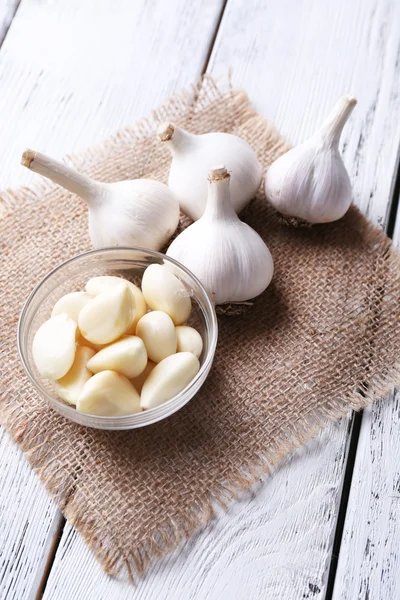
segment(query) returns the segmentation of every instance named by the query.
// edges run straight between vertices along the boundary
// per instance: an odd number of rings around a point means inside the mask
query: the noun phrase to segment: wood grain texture
[[[19,165],[22,151],[29,146],[59,157],[100,141],[115,130],[147,114],[176,89],[187,86],[202,72],[223,0],[204,0],[200,3],[175,0],[167,3],[160,0],[121,0],[53,1],[23,0],[0,54],[0,87],[9,91],[1,99],[0,187],[29,182],[34,176]]]
[[[342,143],[345,162],[352,179],[355,201],[372,220],[383,226],[387,221],[397,165],[400,130],[399,114],[400,110],[400,5],[392,1],[358,1],[349,3],[332,1],[321,3],[304,0],[295,3],[285,0],[279,4],[255,2],[250,12],[246,4],[240,0],[230,0],[210,63],[211,72],[218,73],[228,61],[233,67],[233,82],[245,86],[258,109],[275,122],[282,132],[295,143],[306,138],[322,120],[337,97],[347,91],[358,97],[359,102],[344,132]],[[308,518],[304,518],[298,535],[307,540],[307,532],[311,530],[320,553],[320,571],[313,574],[320,583],[317,597],[323,597],[325,592],[344,472],[337,472],[337,457],[345,453],[346,439],[343,430],[332,429],[332,436],[323,438],[331,453],[332,471],[336,473],[336,494],[332,492],[327,526],[314,530],[315,515],[319,514],[320,507],[310,487],[309,492]],[[304,591],[295,587],[292,578],[287,576],[281,598],[301,598]],[[321,473],[318,461],[309,460],[308,452],[303,462],[304,476],[314,469],[313,480],[317,486]],[[306,545],[299,550],[304,558],[302,566],[305,572],[310,564]],[[286,493],[292,495],[297,482],[294,472]],[[274,563],[274,552],[263,556],[263,566]],[[299,548],[290,545],[287,549],[287,563]],[[253,578],[265,576],[253,571]],[[397,572],[395,564],[391,576]],[[355,599],[356,595],[343,595]],[[383,454],[379,461],[386,460]]]
[[[150,572],[133,588],[125,576],[115,579],[106,577],[79,535],[67,524],[56,555],[44,595],[45,600],[66,600],[72,597],[76,599],[97,600],[110,598],[144,600],[167,600],[183,598],[187,600],[221,600],[318,598],[323,586],[321,575],[325,570],[325,553],[321,552],[321,545],[328,544],[334,516],[331,509],[338,491],[338,481],[342,470],[345,453],[336,456],[336,461],[332,466],[332,452],[328,441],[342,430],[343,424],[336,423],[282,465],[271,478],[230,508],[228,513],[220,513],[210,526],[189,540],[177,551],[154,565]]]
[[[346,600],[350,598],[393,600],[400,598],[400,407],[400,394],[398,390],[393,396],[380,402],[364,411],[352,480],[351,491],[346,514],[333,597],[334,600]],[[398,215],[394,238],[395,245],[400,248],[400,215]]]
[[[251,7],[243,0],[229,0],[210,62],[210,71],[215,74],[223,72],[229,64],[233,66],[233,82],[247,88],[258,109],[275,122],[294,143],[310,134],[340,94],[347,90],[359,96],[360,102],[343,137],[345,160],[354,181],[356,202],[377,222],[384,224],[387,214],[399,135],[399,103],[396,52],[400,38],[398,8],[391,2],[339,2],[331,0],[324,3],[283,1],[279,3],[254,2]],[[78,598],[112,597],[129,598],[243,598],[255,600],[268,598],[324,598],[347,451],[349,420],[344,419],[341,423],[331,426],[284,465],[274,477],[266,481],[254,498],[232,507],[229,512],[171,556],[156,565],[133,591],[125,581],[111,580],[104,576],[78,535],[68,528],[57,553],[44,598],[67,598],[63,582],[69,572],[78,573],[73,590]]]
[[[111,132],[149,112],[176,89],[187,86],[201,73],[220,13],[222,2],[207,0],[200,4],[177,0],[165,3],[161,0],[146,1],[78,0],[23,0],[0,50],[0,122],[1,128],[0,151],[0,184],[2,188],[30,181],[34,176],[19,164],[22,151],[29,146],[60,156],[99,141]],[[4,432],[1,439],[0,540],[0,597],[18,600],[35,597],[43,575],[51,546],[60,523],[61,516],[20,453]]]
[[[323,120],[338,97],[346,91],[358,98],[358,103],[343,133],[342,140],[345,162],[352,180],[355,202],[372,220],[383,225],[387,216],[397,162],[400,128],[399,112],[400,108],[400,4],[395,0],[355,0],[351,2],[332,0],[322,2],[282,0],[278,3],[255,0],[250,10],[247,0],[229,0],[210,62],[211,73],[219,73],[231,64],[233,83],[244,87],[259,110],[275,123],[283,134],[294,144],[307,138]]]
[[[0,482],[0,598],[9,600],[13,599],[18,600],[34,597],[44,568],[55,533],[60,524],[61,516],[43,489],[37,477],[23,458],[19,448],[12,444],[4,431],[0,431],[0,453],[1,457]]]

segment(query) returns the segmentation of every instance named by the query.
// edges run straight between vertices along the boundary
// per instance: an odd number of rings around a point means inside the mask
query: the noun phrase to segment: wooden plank
[[[165,3],[161,0],[146,1],[76,0],[37,3],[31,0],[23,0],[0,51],[0,86],[4,92],[0,98],[1,132],[0,159],[0,185],[4,187],[29,182],[32,175],[19,165],[21,153],[27,145],[60,156],[99,141],[118,128],[147,113],[176,89],[187,86],[202,72],[223,3],[206,0],[200,4],[177,0]],[[45,570],[49,553],[60,524],[60,514],[6,434],[1,439],[2,458],[0,496],[1,517],[0,534],[0,597],[17,599],[35,597]]]
[[[293,142],[304,139],[323,118],[338,95],[348,90],[359,97],[359,105],[344,135],[345,159],[353,180],[356,202],[377,222],[383,224],[387,215],[400,131],[400,102],[397,56],[400,37],[400,6],[392,2],[328,0],[324,3],[284,0],[278,3],[253,2],[251,6],[244,0],[229,0],[210,62],[210,71],[216,75],[233,65],[233,82],[245,86],[260,111],[273,120]],[[63,583],[69,572],[77,573],[72,594],[90,599],[95,597],[144,598],[250,598],[254,600],[272,597],[291,599],[324,597],[349,439],[349,418],[332,425],[267,481],[251,500],[237,505],[193,540],[188,541],[180,550],[156,565],[144,580],[133,591],[125,581],[112,580],[104,576],[77,534],[68,529],[59,548],[48,583],[45,598],[66,598],[68,592]]]
[[[24,459],[19,449],[11,443],[5,431],[0,431],[0,454],[2,458],[0,473],[0,504],[1,508],[0,533],[0,598],[14,599],[29,598],[32,590],[36,590],[37,584],[36,578],[45,566],[48,552],[61,521],[61,515],[56,511],[55,507],[43,490],[38,479]]]
[[[3,0],[0,6],[0,47],[7,33],[15,14],[21,0]]]
[[[137,0],[136,2],[103,0],[40,3],[24,0],[2,50],[0,64],[0,87],[8,91],[2,101],[0,183],[12,186],[31,181],[34,176],[20,166],[21,151],[30,146],[58,156],[77,151],[102,140],[117,129],[147,114],[175,90],[188,85],[201,74],[218,19],[223,0],[202,0],[201,4],[175,0],[171,2]]]
[[[346,600],[350,598],[381,598],[387,600],[397,600],[400,596],[400,430],[400,393],[397,389],[395,394],[364,411],[351,488],[344,527],[333,596],[333,600]],[[400,247],[400,214],[398,215],[394,239],[395,246]]]
[[[255,2],[250,12],[244,0],[232,0],[225,15],[210,63],[211,72],[219,72],[228,59],[233,68],[233,82],[237,81],[247,89],[257,108],[277,124],[283,133],[295,143],[306,138],[322,119],[337,96],[348,90],[360,100],[344,133],[342,144],[346,165],[352,178],[355,202],[375,222],[384,225],[387,221],[397,162],[400,133],[400,81],[399,76],[400,36],[400,4],[389,0],[383,2],[358,0],[350,3],[331,0],[320,4],[305,0],[296,3],[285,0],[278,4]],[[325,527],[313,529],[320,507],[313,488],[309,488],[307,511],[298,531],[299,538],[307,541],[307,533],[313,531],[315,544],[320,554],[319,571],[315,571],[309,560],[306,543],[295,548],[287,547],[287,560],[290,565],[294,551],[304,556],[298,568],[316,579],[319,597],[325,594],[344,472],[345,460],[341,463],[342,471],[337,469],[337,457],[343,455],[348,440],[343,429],[333,430],[331,436],[323,438],[331,455],[331,468],[336,477],[326,518]],[[317,489],[323,473],[317,461],[309,461],[306,455],[302,471],[288,475],[290,484],[284,494],[295,494],[300,478],[311,478]],[[312,589],[297,588],[289,571],[280,596],[284,598],[314,597]],[[264,568],[275,561],[272,551],[262,558]],[[261,566],[259,571],[253,569],[252,578],[262,580]],[[358,597],[350,594],[347,598]]]
[[[117,579],[106,576],[78,533],[67,524],[57,552],[43,600],[67,600],[74,597],[95,600],[110,598],[144,600],[169,600],[183,598],[187,600],[210,600],[227,599],[231,600],[279,598],[300,598],[305,594],[322,589],[321,573],[325,566],[320,561],[325,559],[319,545],[328,545],[332,527],[329,518],[337,491],[337,481],[343,467],[344,452],[337,456],[337,463],[332,467],[332,455],[328,441],[342,428],[342,424],[333,424],[323,434],[296,454],[292,461],[286,461],[269,480],[231,507],[227,513],[219,512],[218,519],[200,533],[187,541],[180,549],[154,565],[150,572],[133,587],[124,575]],[[287,596],[288,580],[293,593]],[[309,523],[306,529],[303,524],[304,519]],[[314,480],[318,471],[318,481]]]

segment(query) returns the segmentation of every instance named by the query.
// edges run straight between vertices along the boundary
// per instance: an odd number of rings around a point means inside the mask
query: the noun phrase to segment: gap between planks
[[[3,0],[3,4],[0,7],[0,50],[6,36],[17,11],[22,0]]]
[[[348,453],[339,505],[337,521],[332,550],[332,554],[328,577],[325,600],[332,600],[333,596],[338,564],[340,550],[343,537],[350,494],[362,424],[364,411],[358,413],[354,413],[352,418]],[[399,208],[400,198],[400,147],[397,162],[397,173],[391,196],[391,200],[385,230],[389,238],[393,239],[394,232],[397,218],[400,218]]]
[[[35,598],[35,600],[42,600],[45,591],[47,583],[62,536],[66,522],[65,517],[61,514],[59,524],[55,533],[54,538],[49,551],[47,559]],[[212,53],[228,2],[228,0],[224,0],[210,42],[208,52],[201,71],[200,76],[203,76],[207,71],[210,61]],[[0,41],[0,47],[6,36],[11,23],[11,20],[10,22],[4,36]],[[12,18],[13,19],[21,0],[18,0]],[[196,96],[192,101],[196,103]]]

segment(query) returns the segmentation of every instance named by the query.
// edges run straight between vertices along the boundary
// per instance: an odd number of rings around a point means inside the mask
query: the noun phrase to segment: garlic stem
[[[343,95],[335,104],[330,114],[317,133],[319,135],[330,145],[338,146],[340,138],[343,128],[355,106],[357,101],[354,97],[347,95]]]
[[[48,178],[71,192],[76,194],[88,202],[92,202],[95,196],[95,191],[101,184],[78,172],[70,167],[43,154],[32,150],[27,150],[22,154],[21,164],[31,170]]]
[[[181,151],[185,149],[190,144],[193,137],[195,137],[191,134],[173,124],[169,122],[164,122],[159,125],[157,133],[160,140],[162,143],[168,142],[168,146],[172,153],[175,151]]]
[[[224,165],[219,165],[209,170],[208,181],[208,201],[204,213],[204,217],[207,219],[212,220],[220,218],[237,220],[237,216],[232,204],[231,199],[229,182],[230,180],[230,175]]]

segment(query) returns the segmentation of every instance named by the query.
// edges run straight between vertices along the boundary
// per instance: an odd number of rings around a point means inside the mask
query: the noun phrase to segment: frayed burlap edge
[[[62,474],[58,473],[46,459],[45,441],[31,448],[28,441],[31,424],[27,418],[14,410],[11,399],[0,407],[0,418],[14,440],[23,450],[27,459],[51,495],[57,502],[65,516],[79,531],[107,573],[117,575],[124,567],[132,581],[146,572],[155,560],[172,551],[187,538],[212,519],[218,506],[224,509],[245,490],[251,487],[263,476],[270,473],[286,455],[310,440],[326,426],[328,421],[335,421],[347,415],[350,409],[360,410],[391,393],[400,382],[400,361],[382,376],[372,377],[366,386],[363,382],[357,382],[352,393],[341,399],[333,399],[325,404],[317,411],[303,415],[284,430],[277,432],[275,444],[267,449],[253,461],[240,466],[235,477],[209,492],[208,496],[185,512],[179,521],[172,521],[167,517],[158,527],[152,537],[127,554],[123,554],[109,543],[98,529],[96,522],[89,520],[82,505],[75,502],[72,492],[66,493]],[[123,129],[101,144],[82,153],[68,158],[71,164],[87,162],[87,174],[95,176],[97,159],[112,145],[123,143],[133,143],[154,132],[155,125],[166,117],[182,116],[182,109],[188,110],[194,102],[210,102],[222,100],[226,94],[234,95],[246,108],[249,118],[261,118],[249,104],[246,93],[242,90],[222,91],[215,81],[207,77],[187,91],[177,94],[152,113],[150,117],[142,119],[136,126]],[[44,179],[29,187],[23,187],[16,190],[6,190],[0,197],[2,217],[28,203],[38,201],[54,188],[53,184]],[[372,224],[366,224],[369,240],[386,262],[398,269],[400,279],[400,256],[384,233]],[[270,129],[271,137],[275,137],[282,154],[288,147],[271,124]],[[212,93],[201,98],[200,93],[205,84],[211,87]]]

